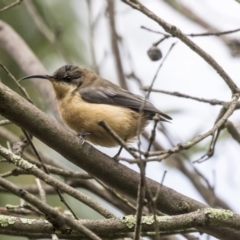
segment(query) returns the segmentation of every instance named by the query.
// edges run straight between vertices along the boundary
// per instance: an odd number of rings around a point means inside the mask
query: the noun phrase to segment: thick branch
[[[59,228],[63,228],[64,226],[68,226],[77,231],[82,233],[88,237],[93,240],[101,240],[101,239],[85,227],[83,226],[72,218],[58,211],[27,192],[19,188],[14,184],[0,177],[0,185],[16,195],[21,198],[30,203],[38,209],[43,213],[45,214],[48,219],[55,227]],[[9,224],[9,221],[6,222]]]
[[[137,188],[139,181],[139,174],[112,159],[95,149],[87,143],[81,145],[79,139],[76,135],[65,129],[55,121],[46,116],[46,115],[26,100],[1,83],[0,84],[0,113],[1,115],[25,129],[30,133],[61,154],[71,162],[88,172],[108,185],[124,193],[133,198],[136,198],[137,194]],[[148,189],[155,195],[160,186],[161,190],[161,193],[156,201],[156,207],[161,211],[170,214],[178,214],[195,211],[206,207],[205,205],[178,193],[173,190],[161,185],[150,179],[146,178]],[[209,227],[205,232],[206,232],[222,239],[236,239],[236,233],[230,229],[218,228],[213,228]],[[146,198],[150,199],[149,194],[146,194]]]
[[[72,188],[66,184],[49,175],[45,173],[34,165],[28,162],[22,158],[14,154],[9,150],[5,148],[0,145],[0,155],[4,157],[10,162],[14,164],[18,167],[28,172],[37,177],[43,181],[56,188],[66,193],[80,201],[84,203],[95,210],[102,215],[108,218],[115,216],[111,213],[111,212],[104,208],[96,202],[86,195]]]
[[[157,224],[162,233],[167,232],[178,231],[183,229],[187,229],[195,227],[203,227],[207,228],[209,226],[224,226],[231,227],[235,229],[240,229],[240,216],[231,212],[227,210],[214,209],[208,208],[209,209],[200,210],[191,213],[175,216],[156,216],[156,222],[155,221],[153,216],[145,216],[141,218],[142,232],[155,231],[154,227],[157,221]],[[136,216],[131,215],[120,218],[115,218],[100,220],[78,220],[77,222],[91,231],[100,236],[110,234],[114,232],[115,234],[124,233],[129,233],[134,231],[134,227],[136,223]],[[5,215],[0,215],[0,219],[4,219],[6,227],[2,228],[0,224],[0,234],[2,230],[22,231],[23,228],[25,232],[36,233],[46,233],[50,234],[54,233],[51,224],[50,224],[43,220],[30,219],[14,217],[10,217]],[[72,232],[72,234],[76,235],[76,232]]]

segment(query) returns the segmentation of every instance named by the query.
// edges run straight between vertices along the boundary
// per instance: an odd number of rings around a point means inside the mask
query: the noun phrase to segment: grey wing
[[[99,86],[85,87],[81,89],[80,87],[79,92],[83,100],[87,101],[87,102],[103,104],[107,104],[125,107],[136,110],[140,110],[142,107],[144,112],[145,111],[149,112],[153,114],[157,113],[164,117],[165,118],[171,120],[172,118],[155,108],[151,103],[147,101],[142,97],[138,95],[133,94],[119,87],[114,85],[114,87],[110,86],[103,87]]]

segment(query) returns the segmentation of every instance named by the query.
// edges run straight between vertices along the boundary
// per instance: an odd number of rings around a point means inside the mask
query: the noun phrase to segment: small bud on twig
[[[162,57],[162,53],[160,49],[156,46],[152,45],[154,46],[151,46],[147,52],[147,53],[149,57],[152,61],[157,61],[161,59]]]

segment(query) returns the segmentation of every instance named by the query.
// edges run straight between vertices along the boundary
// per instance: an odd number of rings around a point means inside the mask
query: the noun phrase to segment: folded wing
[[[94,86],[81,88],[80,87],[79,92],[83,100],[87,101],[87,102],[103,104],[107,104],[125,107],[128,108],[139,111],[139,110],[143,110],[144,112],[148,112],[153,115],[156,113],[160,114],[163,117],[169,120],[173,119],[172,118],[155,108],[151,103],[147,101],[142,97],[138,95],[133,94],[113,84],[109,86],[109,84],[106,84],[106,86]]]

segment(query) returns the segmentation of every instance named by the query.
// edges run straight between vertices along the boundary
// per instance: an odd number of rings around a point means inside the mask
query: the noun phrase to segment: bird
[[[28,79],[32,78],[45,79],[50,81],[55,92],[59,111],[62,118],[68,127],[81,136],[84,136],[84,140],[103,147],[114,147],[119,145],[118,141],[98,123],[105,122],[115,134],[127,143],[132,142],[137,135],[143,131],[149,120],[152,120],[156,113],[161,121],[167,121],[173,118],[160,111],[151,103],[141,96],[132,93],[109,81],[102,78],[92,71],[82,66],[68,64],[63,66],[58,69],[51,75],[33,75],[24,77],[20,80]]]

